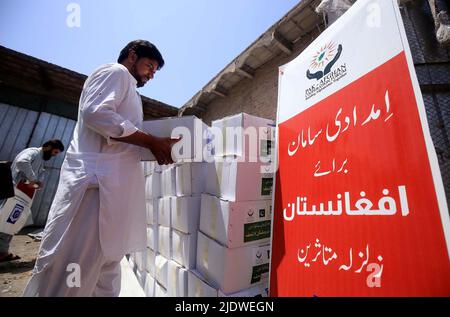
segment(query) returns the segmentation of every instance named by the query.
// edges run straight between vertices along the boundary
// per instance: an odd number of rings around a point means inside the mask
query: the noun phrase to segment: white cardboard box
[[[176,162],[199,162],[203,161],[203,151],[206,147],[206,130],[209,128],[201,120],[194,116],[185,116],[181,117],[172,117],[148,121],[144,121],[142,129],[143,131],[158,137],[168,137],[177,138],[181,135],[183,138],[172,147],[172,159]],[[155,161],[155,157],[150,150],[142,148],[141,151],[141,161]]]
[[[155,224],[156,225],[151,225],[147,227],[147,247],[151,249],[155,252],[156,252],[159,250],[158,245],[159,236],[158,231],[159,226]]]
[[[193,269],[196,267],[197,247],[197,232],[190,234],[186,234],[176,230],[172,230],[172,259],[184,267],[189,269]]]
[[[211,127],[208,131],[213,135],[209,137],[212,141],[211,155],[220,157],[223,156],[237,156],[249,158],[264,157],[268,157],[273,153],[275,125],[273,120],[262,118],[244,113],[230,116],[218,120],[212,121]]]
[[[171,227],[171,197],[163,197],[158,200],[158,224],[167,227]]]
[[[160,165],[161,173],[166,170],[168,169],[172,169],[174,165],[172,164],[168,164],[170,165]]]
[[[264,200],[272,199],[273,179],[272,167],[269,163],[255,162],[240,162],[239,159],[227,157],[224,162],[215,162],[207,166],[207,179],[206,192],[226,200],[233,201]]]
[[[172,196],[176,196],[176,180],[175,169],[173,165],[171,165],[167,168],[163,169],[163,170],[161,174],[161,195],[165,197]]]
[[[269,243],[271,234],[271,200],[247,201],[233,202],[221,200],[215,196],[203,194],[201,198],[200,231],[229,248],[235,248],[253,244]]]
[[[134,265],[134,252],[131,252],[128,257],[128,261],[131,263],[129,264],[133,263]]]
[[[173,261],[168,261],[168,285],[167,289],[169,297],[187,297],[188,275],[188,271]]]
[[[199,223],[201,200],[201,196],[186,196],[182,197],[171,197],[171,222],[172,228],[176,229],[182,232],[187,234],[192,233],[197,231],[199,227]]]
[[[194,270],[188,270],[188,297],[218,297],[218,290],[213,286],[208,283],[201,275],[198,271]]]
[[[147,163],[151,163],[146,161],[145,162],[143,161],[142,160],[141,165],[144,176],[147,176],[150,172],[150,165]]]
[[[155,258],[155,278],[166,290],[167,288],[168,268],[168,259],[162,255],[158,254]]]
[[[155,161],[145,161],[141,163],[143,163],[147,164],[146,171],[147,169],[148,173],[161,173],[162,171],[162,167]]]
[[[167,289],[163,286],[158,283],[158,281],[156,281],[155,286],[155,297],[167,297]]]
[[[135,262],[139,271],[145,271],[147,266],[147,256],[146,252],[142,251],[140,252],[136,252],[135,255]]]
[[[196,268],[207,280],[218,286],[224,293],[229,294],[243,290],[248,288],[267,279],[269,274],[270,248],[270,244],[243,247],[239,248],[229,249],[221,245],[217,242],[209,238],[202,233],[198,231],[197,258]]]
[[[265,280],[265,281],[259,284],[249,288],[235,293],[229,294],[227,294],[223,293],[220,289],[218,292],[218,297],[268,297],[269,291],[268,280]]]
[[[158,224],[158,211],[159,199],[153,199],[149,200],[146,200],[147,221],[147,224],[150,225]]]
[[[168,118],[163,118],[163,119],[144,121],[142,127],[142,131],[143,131],[154,136],[161,137],[170,137],[171,132],[170,131],[170,127],[168,123]],[[141,161],[156,161],[154,156],[149,149],[141,148]]]
[[[153,173],[161,173],[161,166],[155,161],[141,161],[141,164],[144,176],[147,176]]]
[[[143,290],[145,288],[145,284],[147,275],[147,273],[148,272],[144,271],[137,270],[135,274],[139,284]]]
[[[155,286],[156,282],[154,278],[148,273],[147,274],[144,290],[146,297],[154,297],[155,295]]]
[[[130,257],[128,260],[130,264],[131,270],[132,268],[132,270],[134,274],[137,269],[137,266],[135,262],[135,257],[133,252],[132,254],[131,252]]]
[[[153,173],[146,176],[145,194],[146,198],[147,199],[153,199],[157,198],[162,197],[161,192],[161,173]]]
[[[227,179],[226,169],[224,169],[225,163],[222,161],[214,161],[206,164],[206,174],[205,193],[206,193],[220,197],[221,195],[221,186],[224,186],[224,180]]]
[[[168,259],[172,258],[171,257],[171,229],[167,227],[161,226],[159,226],[158,231],[159,236],[158,243],[158,249],[159,253],[166,257]]]
[[[206,163],[185,163],[183,164],[179,164],[175,166],[176,182],[176,196],[184,196],[199,195],[205,191],[206,179]]]
[[[135,253],[137,252],[134,252],[130,254],[130,260],[129,258],[130,265],[134,273],[137,269],[136,259],[136,255]]]
[[[146,264],[146,270],[153,278],[155,275],[155,258],[156,256],[154,251],[149,248],[147,248],[146,253],[147,257]]]

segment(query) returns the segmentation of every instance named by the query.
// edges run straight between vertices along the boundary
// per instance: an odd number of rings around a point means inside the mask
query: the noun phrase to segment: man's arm
[[[85,98],[81,108],[80,114],[86,126],[104,137],[108,144],[114,144],[113,138],[117,138],[129,136],[139,130],[130,121],[125,119],[117,112],[117,108],[121,105],[126,94],[127,80],[128,76],[123,69],[115,68],[111,68],[92,75],[88,85],[84,89]]]
[[[117,141],[135,145],[149,149],[153,154],[160,165],[172,164],[173,162],[171,155],[171,151],[172,145],[180,140],[180,138],[176,139],[171,139],[170,137],[164,138],[157,137],[143,132],[139,130],[134,133],[128,136],[119,138],[111,138]]]
[[[117,111],[117,107],[121,104],[125,95],[126,79],[128,75],[121,69],[111,69],[95,76],[85,91],[87,97],[81,111],[81,115],[87,127],[95,131],[106,138],[109,145],[115,142],[122,142],[135,145],[149,149],[154,155],[160,165],[173,163],[171,156],[171,148],[174,143],[178,141],[170,138],[160,138],[145,133],[141,131],[128,120],[124,119]]]

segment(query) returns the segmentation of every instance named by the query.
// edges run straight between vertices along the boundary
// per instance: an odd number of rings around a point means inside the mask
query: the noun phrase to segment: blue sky
[[[129,41],[141,38],[153,42],[161,51],[167,64],[146,87],[140,89],[141,94],[178,107],[185,103],[211,79],[259,36],[297,4],[300,0],[168,0],[164,1],[148,0],[81,0],[75,1],[53,0],[0,0],[0,44],[7,47],[76,71],[88,75],[98,66],[104,63],[116,61],[120,51]],[[66,7],[71,3],[77,3],[80,8],[80,27],[68,27],[66,21],[69,14]]]

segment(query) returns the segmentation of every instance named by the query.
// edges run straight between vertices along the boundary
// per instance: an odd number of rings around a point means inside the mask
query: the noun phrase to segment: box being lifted
[[[207,130],[208,126],[195,116],[185,116],[181,117],[170,117],[156,120],[144,121],[142,129],[145,132],[158,137],[168,137],[177,138],[181,135],[183,139],[172,147],[172,159],[176,162],[202,162],[204,155],[203,151],[206,147]],[[142,148],[141,151],[141,161],[155,161],[156,159],[150,150]]]

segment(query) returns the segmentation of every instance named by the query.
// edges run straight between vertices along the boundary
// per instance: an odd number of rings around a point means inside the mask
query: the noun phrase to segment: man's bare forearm
[[[172,164],[173,162],[171,155],[171,149],[172,145],[180,140],[180,138],[176,139],[172,139],[169,137],[162,138],[151,135],[138,130],[134,133],[129,136],[120,138],[113,138],[114,140],[131,144],[149,149],[153,154],[160,165]]]
[[[134,133],[128,136],[119,138],[110,138],[117,141],[135,145],[146,148],[149,148],[153,146],[156,138],[151,135],[143,132],[139,130]]]

